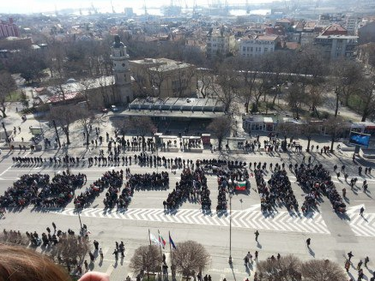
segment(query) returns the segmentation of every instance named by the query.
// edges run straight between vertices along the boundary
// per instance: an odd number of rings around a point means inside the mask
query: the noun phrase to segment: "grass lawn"
[[[14,91],[12,92],[7,96],[5,100],[7,101],[5,102],[21,102],[22,100],[22,95],[21,91]]]

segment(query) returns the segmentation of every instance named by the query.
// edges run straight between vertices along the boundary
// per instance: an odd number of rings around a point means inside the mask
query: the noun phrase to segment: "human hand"
[[[109,276],[105,273],[98,272],[92,271],[84,274],[78,281],[110,281]]]

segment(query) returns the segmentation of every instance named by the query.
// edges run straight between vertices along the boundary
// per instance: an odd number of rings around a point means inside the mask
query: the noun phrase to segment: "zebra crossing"
[[[204,213],[200,210],[194,209],[181,209],[171,214],[167,213],[162,209],[147,209],[139,208],[129,209],[125,211],[106,211],[102,209],[88,208],[81,211],[80,215],[85,217],[129,220],[136,221],[146,221],[166,223],[187,224],[192,224],[205,226],[224,227],[229,227],[230,223],[230,217],[228,213],[217,213],[213,211],[209,213]],[[248,209],[246,210],[232,210],[232,227],[240,228],[289,232],[324,234],[330,234],[330,233],[321,214],[311,214],[308,216],[302,216],[292,215],[287,212],[279,212],[267,217],[259,210]],[[76,211],[72,208],[68,208],[56,213],[62,215],[73,216],[77,215]]]
[[[347,214],[349,217],[349,224],[352,230],[356,236],[369,237],[375,237],[375,213],[369,213],[365,212],[362,217],[359,213],[359,210],[362,206],[365,207],[364,205],[360,205],[349,208]]]

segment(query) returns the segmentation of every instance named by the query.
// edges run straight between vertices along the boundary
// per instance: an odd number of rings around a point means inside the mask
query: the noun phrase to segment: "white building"
[[[112,45],[111,50],[112,48],[111,58],[113,62],[113,70],[115,81],[116,90],[119,96],[119,102],[123,104],[130,104],[133,100],[133,96],[131,84],[131,74],[129,64],[129,56],[126,51],[126,47],[120,40],[120,38],[117,34],[115,37],[115,41]]]
[[[340,57],[344,57],[348,58],[353,57],[357,47],[358,43],[358,36],[340,35],[320,35],[315,38],[315,44],[322,46],[324,49],[326,58],[334,59]]]
[[[262,55],[266,53],[273,52],[274,52],[277,47],[277,45],[279,41],[279,37],[276,35],[259,35],[249,38],[244,38],[240,39],[239,50],[239,55],[243,57],[249,57]]]
[[[207,34],[206,43],[206,53],[208,57],[211,57],[219,55],[226,55],[232,51],[234,50],[235,44],[235,40],[234,35],[232,35],[219,29],[217,29]]]

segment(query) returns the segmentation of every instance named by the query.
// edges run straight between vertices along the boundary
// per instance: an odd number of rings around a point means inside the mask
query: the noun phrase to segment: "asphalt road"
[[[97,239],[103,248],[105,259],[101,265],[96,262],[93,269],[111,274],[111,280],[124,280],[127,275],[133,275],[128,269],[129,261],[135,249],[141,245],[148,245],[148,229],[156,236],[158,229],[167,242],[169,230],[175,243],[190,240],[194,240],[205,245],[212,258],[210,266],[206,273],[211,274],[214,280],[220,280],[225,277],[229,280],[244,280],[247,276],[251,281],[254,271],[246,271],[243,265],[243,257],[249,252],[259,251],[259,258],[264,259],[278,253],[282,255],[293,254],[303,259],[318,258],[328,258],[344,265],[344,255],[352,249],[354,256],[352,260],[355,265],[366,256],[370,257],[369,269],[375,268],[375,256],[372,250],[375,245],[375,205],[372,196],[375,191],[375,180],[372,176],[359,177],[350,157],[344,154],[335,157],[312,153],[313,163],[321,163],[331,170],[335,163],[340,167],[344,162],[349,171],[349,178],[356,176],[359,180],[356,186],[361,186],[364,179],[368,180],[370,193],[366,195],[360,190],[353,192],[342,178],[334,181],[339,191],[346,185],[348,200],[348,211],[346,217],[338,217],[327,198],[319,207],[319,211],[306,217],[289,214],[285,208],[279,208],[276,214],[266,217],[260,211],[260,199],[255,189],[255,178],[251,178],[251,194],[235,194],[232,199],[232,246],[233,268],[228,265],[229,249],[229,213],[218,216],[214,210],[209,214],[204,214],[199,210],[200,204],[193,202],[184,203],[174,215],[164,213],[162,203],[178,180],[181,170],[176,170],[176,175],[170,173],[170,186],[169,190],[135,192],[127,212],[103,212],[103,203],[104,193],[88,208],[81,212],[81,221],[88,226],[91,240]],[[35,211],[30,207],[20,212],[9,212],[0,222],[2,228],[24,231],[34,231],[41,232],[54,221],[60,229],[65,230],[69,228],[79,231],[79,220],[71,202],[65,210]],[[19,154],[3,154],[0,158],[0,195],[18,178],[24,173],[47,173],[51,175],[67,169],[62,166],[42,166],[14,167],[11,158]],[[182,153],[165,153],[166,157],[182,157],[186,159],[196,159],[224,157],[243,161],[275,163],[293,163],[302,161],[302,155],[286,154],[270,156],[264,153],[244,154],[224,156],[208,152],[192,154]],[[99,178],[105,171],[123,169],[123,166],[91,167],[81,166],[70,168],[71,173],[85,173],[88,178],[88,184]],[[116,264],[112,254],[116,241],[124,241],[126,248],[126,258]],[[217,186],[216,177],[208,175],[208,184],[211,191],[212,209],[215,209],[217,202]],[[301,206],[304,199],[304,194],[292,173],[288,172],[294,193]],[[133,164],[129,167],[132,173],[156,172],[156,168],[142,167]],[[260,232],[259,243],[255,242],[254,232],[257,228]],[[358,215],[360,206],[365,206],[365,214],[363,218]],[[305,242],[307,238],[311,238],[311,252],[307,248]],[[56,151],[46,151],[42,157],[50,157]],[[76,150],[69,153],[83,155],[82,151]],[[158,171],[171,171],[164,167],[158,167]],[[168,243],[164,252],[168,255],[169,249]],[[371,272],[365,269],[365,273],[368,277]],[[350,272],[356,277],[353,267]],[[265,178],[270,178],[270,173]]]

